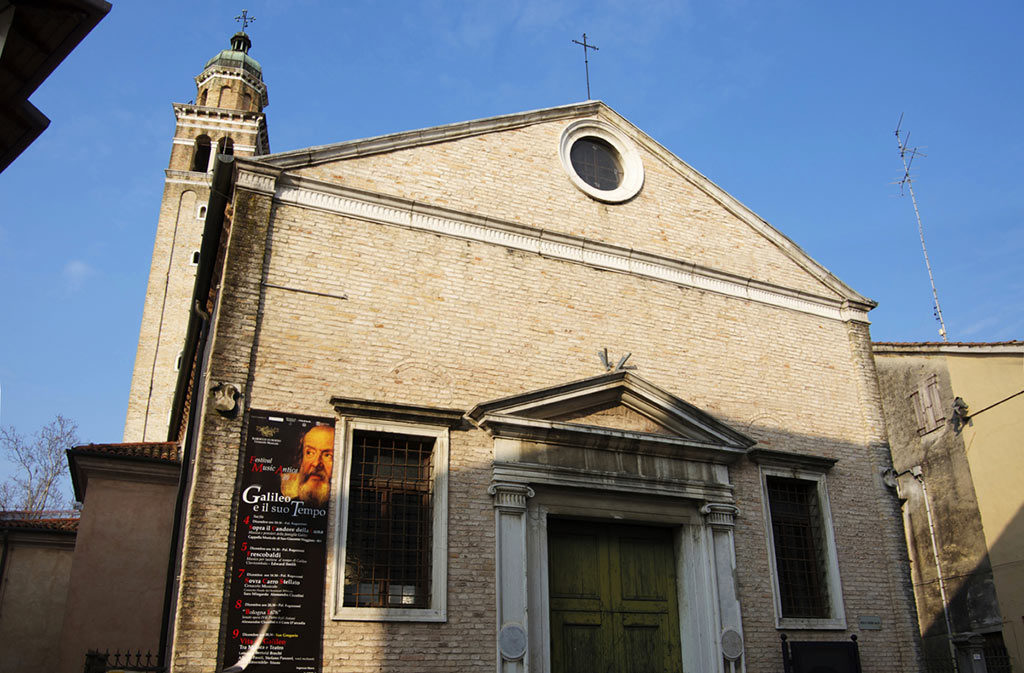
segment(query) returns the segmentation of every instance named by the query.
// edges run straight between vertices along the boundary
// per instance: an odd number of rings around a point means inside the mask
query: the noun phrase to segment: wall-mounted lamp
[[[961,397],[957,396],[954,400],[952,409],[952,413],[950,421],[953,426],[955,432],[960,432],[963,427],[969,422],[968,405]]]

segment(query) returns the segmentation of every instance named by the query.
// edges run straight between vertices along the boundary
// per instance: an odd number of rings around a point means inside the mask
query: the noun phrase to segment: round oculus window
[[[559,145],[559,155],[566,173],[575,186],[593,199],[608,203],[621,203],[633,198],[641,189],[644,179],[644,169],[639,153],[630,139],[616,127],[602,120],[592,119],[580,119],[571,123],[563,130]]]
[[[609,191],[618,188],[622,181],[622,172],[617,154],[610,144],[596,137],[584,137],[574,142],[570,151],[570,158],[573,169],[580,178],[589,185],[599,190]]]

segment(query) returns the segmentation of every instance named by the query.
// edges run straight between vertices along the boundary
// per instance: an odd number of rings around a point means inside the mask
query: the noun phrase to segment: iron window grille
[[[355,430],[353,434],[345,565],[344,607],[425,608],[431,604],[431,560],[433,544],[433,480],[434,438],[391,433]]]
[[[766,476],[782,618],[829,618],[831,605],[828,591],[826,547],[817,483],[807,480]]]
[[[991,633],[983,634],[984,639],[983,654],[986,668],[989,673],[1012,673],[1012,667],[1010,657],[1007,649],[1004,643],[1002,632]]]
[[[592,137],[586,137],[576,141],[572,146],[570,153],[572,165],[578,175],[588,184],[596,189],[603,190],[613,190],[621,184],[622,178],[622,172],[617,159],[615,151],[608,143],[600,139]]]

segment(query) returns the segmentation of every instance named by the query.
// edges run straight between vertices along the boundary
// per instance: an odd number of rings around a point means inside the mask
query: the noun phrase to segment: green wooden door
[[[552,519],[548,526],[550,618],[552,673],[678,673],[682,671],[680,648],[673,545],[671,530],[663,528],[607,524]]]

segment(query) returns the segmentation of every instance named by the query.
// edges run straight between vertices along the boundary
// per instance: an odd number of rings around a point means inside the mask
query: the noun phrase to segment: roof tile
[[[138,458],[157,460],[175,463],[180,463],[179,447],[176,442],[137,442],[130,443],[89,444],[73,447],[72,452],[81,455],[94,455],[115,457]]]
[[[79,520],[78,516],[69,516],[53,518],[32,518],[26,513],[19,512],[23,517],[11,518],[4,516],[0,520],[0,529],[8,529],[42,531],[77,532]],[[10,512],[3,512],[2,515],[15,514]]]

